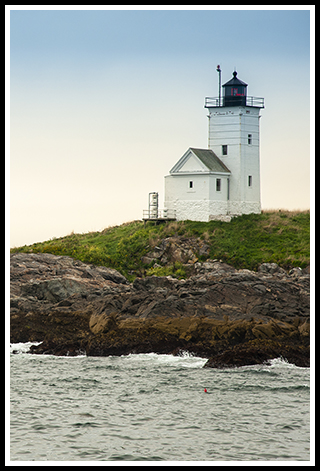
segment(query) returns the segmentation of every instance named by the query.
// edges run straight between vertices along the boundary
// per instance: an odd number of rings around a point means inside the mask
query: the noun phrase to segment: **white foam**
[[[207,359],[205,358],[195,356],[187,352],[183,352],[181,355],[177,356],[169,354],[145,353],[147,354],[131,354],[121,357],[129,361],[138,362],[144,362],[153,363],[156,365],[179,366],[189,368],[202,368],[205,363],[206,363]]]
[[[18,343],[10,343],[10,353],[20,354],[24,353],[28,353],[30,351],[30,347],[33,345],[38,345],[42,343],[43,342],[27,342],[23,343],[22,342]]]
[[[277,358],[275,358],[271,360],[268,362],[271,367],[295,367],[295,365],[290,363],[285,359],[281,357]]]
[[[235,368],[246,370],[264,370],[269,371],[273,369],[303,369],[301,368],[310,369],[307,367],[299,367],[294,364],[290,363],[285,359],[283,357],[279,357],[266,361],[265,363],[254,365],[247,365]]]
[[[290,368],[295,369],[299,368],[299,369],[303,368],[310,369],[307,367],[300,367],[294,364],[290,363],[285,359],[281,357],[277,358],[276,358],[269,361],[269,366],[273,367],[274,368]]]

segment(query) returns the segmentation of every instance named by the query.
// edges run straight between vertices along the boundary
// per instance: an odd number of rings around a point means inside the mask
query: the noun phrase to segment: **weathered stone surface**
[[[273,275],[273,274],[278,273],[284,274],[286,273],[285,270],[284,270],[275,263],[264,263],[259,266],[259,272],[261,273]]]
[[[218,367],[224,365],[236,365],[246,361],[246,354],[249,363],[266,359],[275,352],[279,355],[290,355],[306,365],[310,331],[309,316],[309,272],[288,273],[274,264],[263,264],[258,271],[238,270],[216,260],[195,263],[195,275],[185,280],[179,280],[169,277],[156,277],[136,278],[131,285],[120,273],[110,269],[85,264],[68,257],[58,257],[47,254],[12,254],[11,259],[11,341],[44,341],[32,350],[36,353],[75,354],[80,351],[92,355],[123,354],[133,352],[150,352],[169,353],[187,350],[210,358],[208,366]]]
[[[289,362],[301,367],[310,366],[310,354],[308,346],[300,345],[288,345],[288,343],[273,341],[269,340],[263,341],[260,340],[243,343],[227,348],[223,351],[218,353],[210,358],[204,366],[214,368],[239,367],[249,365],[254,365],[267,362],[272,359],[281,357]]]
[[[210,246],[204,241],[199,239],[183,237],[169,237],[164,239],[158,244],[160,245],[154,247],[144,258],[144,263],[152,263],[152,261],[156,261],[163,265],[170,263],[179,262],[184,264],[197,262],[199,256],[208,256]]]

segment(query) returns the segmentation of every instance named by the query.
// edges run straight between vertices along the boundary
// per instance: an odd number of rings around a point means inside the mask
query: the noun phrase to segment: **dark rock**
[[[282,343],[269,341],[263,342],[250,342],[234,346],[209,358],[204,367],[218,368],[239,367],[249,365],[255,365],[265,363],[272,359],[281,357],[287,361],[301,367],[310,367],[310,355],[308,346],[290,345]]]
[[[103,267],[94,267],[96,268],[91,268],[90,272],[90,276],[93,278],[97,277],[97,275],[100,276],[105,280],[111,281],[118,284],[128,284],[128,280],[121,274],[116,270],[114,269]]]
[[[150,291],[159,288],[164,288],[169,287],[167,288],[173,289],[175,285],[179,285],[179,281],[169,276],[152,276],[150,277],[140,278],[136,278],[133,283],[133,288],[136,290],[146,291]]]
[[[74,354],[85,351],[87,355],[105,355],[135,352],[151,352],[168,353],[182,349],[210,358],[207,366],[253,364],[267,360],[272,355],[295,358],[295,362],[307,363],[306,354],[309,344],[310,327],[309,320],[309,273],[288,274],[275,264],[262,264],[257,272],[246,270],[236,270],[228,265],[215,260],[194,264],[194,275],[186,280],[178,280],[169,276],[136,278],[131,285],[120,273],[105,267],[96,267],[65,257],[58,257],[47,254],[12,254],[11,261],[11,342],[42,341],[42,345],[32,348],[33,353]],[[166,256],[174,253],[173,248],[175,242],[170,238],[159,247]]]
[[[224,276],[224,275],[236,272],[235,268],[227,264],[222,262],[218,262],[217,260],[206,260],[208,261],[202,263],[198,262],[193,266],[198,274],[210,274],[216,276]]]
[[[289,276],[293,276],[298,277],[303,276],[304,273],[303,272],[301,268],[300,267],[296,267],[292,269],[289,272]]]
[[[163,239],[159,245],[154,247],[144,258],[144,263],[151,263],[156,260],[162,264],[172,264],[176,262],[182,263],[184,264],[197,262],[198,257],[208,256],[210,247],[206,242],[200,239],[183,237],[170,237]]]
[[[67,278],[57,278],[50,280],[46,280],[42,282],[37,281],[33,282],[31,281],[21,286],[21,292],[22,296],[32,296],[40,300],[46,300],[55,303],[59,302],[77,293],[86,293],[84,286],[81,282],[71,279]]]
[[[285,270],[284,270],[275,263],[264,263],[260,265],[258,270],[260,273],[274,275],[272,274],[279,273],[285,273]]]

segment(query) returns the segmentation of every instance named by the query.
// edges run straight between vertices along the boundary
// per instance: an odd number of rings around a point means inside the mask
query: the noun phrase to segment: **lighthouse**
[[[260,196],[260,109],[264,107],[264,99],[246,95],[248,85],[237,77],[237,72],[234,70],[232,79],[227,82],[222,86],[223,92],[220,102],[215,98],[206,98],[205,106],[208,110],[209,127],[208,138],[208,146],[230,170],[229,185],[228,213],[236,215],[255,213],[260,213],[261,209]]]
[[[208,111],[209,124],[208,129],[208,149],[190,147],[172,168],[165,178],[165,208],[175,213],[177,220],[187,220],[200,221],[221,220],[230,221],[233,216],[261,212],[260,193],[260,109],[264,108],[264,99],[247,95],[248,84],[238,78],[235,70],[231,79],[222,85],[222,97],[220,84],[221,76],[221,69],[218,65],[219,79],[219,97],[205,97],[205,107]]]

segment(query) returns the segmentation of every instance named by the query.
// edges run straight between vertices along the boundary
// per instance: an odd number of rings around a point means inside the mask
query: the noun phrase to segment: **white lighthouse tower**
[[[233,71],[233,78],[223,85],[223,96],[218,98],[206,98],[205,106],[208,110],[209,125],[208,146],[221,160],[229,169],[231,173],[229,179],[229,190],[228,211],[230,215],[237,215],[253,213],[260,213],[261,209],[260,198],[260,154],[259,150],[260,134],[259,124],[260,120],[260,109],[264,107],[264,99],[247,96],[247,84],[237,78],[237,71]],[[217,70],[221,73],[219,65]]]
[[[264,99],[251,96],[247,96],[247,84],[237,78],[237,72],[233,71],[233,78],[224,84],[222,97],[220,85],[221,69],[218,65],[219,79],[219,97],[206,97],[205,106],[208,110],[209,126],[208,149],[189,148],[173,167],[165,178],[165,207],[176,215],[177,220],[207,221],[216,219],[229,220],[233,216],[261,212],[260,195],[259,129],[260,109],[264,107]]]

